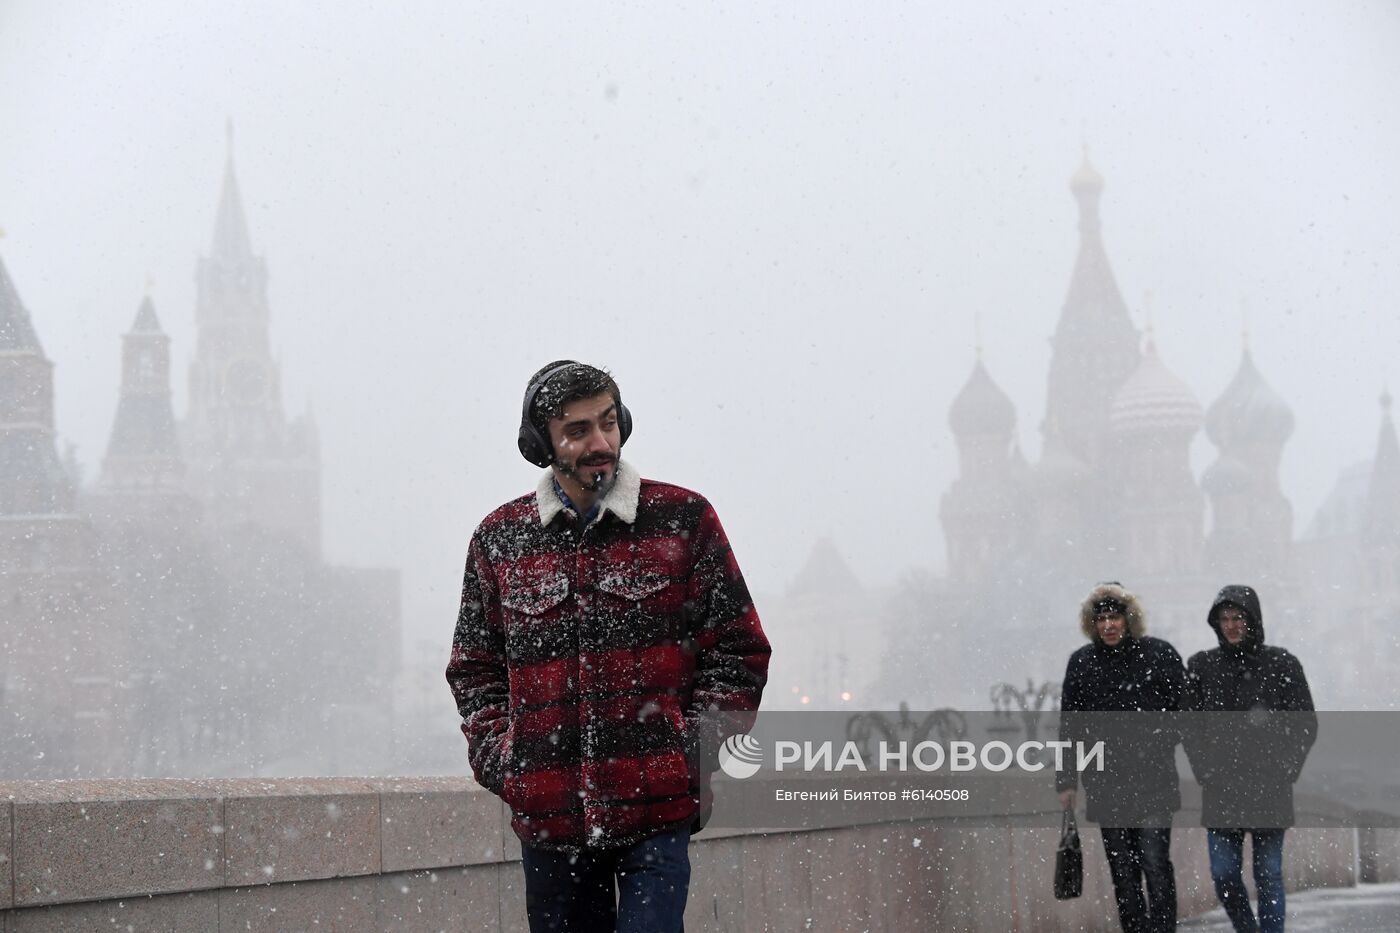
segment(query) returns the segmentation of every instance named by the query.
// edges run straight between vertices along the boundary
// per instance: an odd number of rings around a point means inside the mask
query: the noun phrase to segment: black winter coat
[[[1190,658],[1185,706],[1194,713],[1184,736],[1187,753],[1203,794],[1202,825],[1214,828],[1283,828],[1294,824],[1293,788],[1317,734],[1317,721],[1309,686],[1300,661],[1285,649],[1265,645],[1262,614],[1256,592],[1247,586],[1226,586],[1216,598],[1207,619],[1219,637],[1220,647],[1197,653]],[[1220,631],[1216,615],[1227,603],[1243,610],[1248,620],[1245,641],[1231,646]]]
[[[1169,643],[1158,638],[1129,636],[1113,648],[1096,640],[1072,653],[1061,689],[1060,741],[1105,743],[1104,771],[1076,772],[1073,748],[1064,755],[1064,768],[1057,772],[1057,792],[1075,788],[1081,779],[1086,792],[1086,819],[1109,826],[1148,826],[1180,809],[1179,783],[1174,750],[1180,739],[1174,715],[1180,708],[1185,676],[1180,655]],[[1111,713],[1134,713],[1129,716],[1100,715]]]

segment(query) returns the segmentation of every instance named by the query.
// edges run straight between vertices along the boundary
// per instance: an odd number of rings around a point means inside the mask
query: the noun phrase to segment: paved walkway
[[[1361,885],[1354,888],[1319,889],[1288,894],[1286,926],[1289,933],[1393,933],[1400,930],[1400,883]],[[1181,922],[1178,928],[1196,933],[1230,933],[1232,928],[1222,908],[1209,913]]]

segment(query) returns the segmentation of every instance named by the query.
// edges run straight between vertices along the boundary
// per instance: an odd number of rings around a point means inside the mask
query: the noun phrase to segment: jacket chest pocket
[[[603,565],[599,569],[597,584],[599,590],[630,603],[639,603],[660,592],[670,584],[670,578],[663,565],[652,563],[623,563]]]
[[[569,628],[558,624],[559,607],[569,595],[570,584],[567,576],[558,570],[544,573],[510,576],[503,582],[500,600],[503,610],[503,623],[508,659],[513,668],[564,656],[572,650],[568,640]],[[512,673],[512,691],[517,688]]]
[[[516,613],[531,617],[541,616],[563,601],[569,593],[569,580],[563,572],[555,571],[549,573],[533,575],[507,575],[503,585],[500,601],[502,605]]]
[[[675,641],[679,636],[679,615],[672,610],[667,594],[671,579],[664,565],[629,561],[600,564],[595,584],[599,593],[598,610],[593,617],[600,640],[614,646],[628,644],[633,646]]]

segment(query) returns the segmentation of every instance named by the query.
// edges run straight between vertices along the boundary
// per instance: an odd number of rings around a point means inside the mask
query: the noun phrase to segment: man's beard
[[[596,493],[600,497],[605,496],[615,483],[617,478],[617,458],[609,457],[596,459],[591,462],[581,462],[577,464],[555,461],[563,474],[573,479],[585,490]],[[600,466],[605,467],[612,464],[612,471],[596,469]]]

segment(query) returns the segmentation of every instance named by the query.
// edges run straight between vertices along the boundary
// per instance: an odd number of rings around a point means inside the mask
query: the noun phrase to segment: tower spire
[[[1069,186],[1079,208],[1079,248],[1066,296],[1054,336],[1047,391],[1046,416],[1041,429],[1047,434],[1053,430],[1059,432],[1067,452],[1091,467],[1098,463],[1102,438],[1106,435],[1109,402],[1136,367],[1141,355],[1138,334],[1118,286],[1103,243],[1098,212],[1099,199],[1104,187],[1103,177],[1089,163],[1086,146],[1084,157]]]
[[[42,348],[29,316],[7,271],[2,259],[0,259],[0,350],[17,351],[33,351],[42,354]]]
[[[1386,544],[1392,546],[1400,545],[1400,481],[1400,447],[1391,413],[1393,399],[1387,386],[1380,395],[1381,423],[1368,491],[1363,538],[1371,546]]]
[[[160,326],[151,297],[147,294],[141,301],[129,332],[123,336],[122,377],[119,400],[100,481],[104,487],[128,485],[150,488],[172,481],[181,471],[169,379],[169,339]]]
[[[210,258],[231,262],[246,260],[252,255],[250,236],[238,186],[234,163],[232,122],[230,118],[226,124],[227,146],[224,177],[216,218]]]
[[[154,305],[148,290],[140,304],[132,326],[132,333],[141,333],[164,334],[155,312]]]
[[[1381,426],[1375,463],[1377,474],[1383,474],[1400,482],[1400,441],[1398,441],[1391,413],[1393,399],[1387,385],[1383,390],[1379,400],[1382,413]]]
[[[1082,233],[1099,230],[1098,203],[1104,187],[1104,180],[1090,162],[1087,142],[1083,147],[1083,154],[1080,166],[1071,179],[1071,189],[1079,204],[1080,212],[1080,229]]]
[[[314,432],[287,418],[283,405],[279,366],[271,351],[266,261],[252,252],[234,165],[231,122],[227,127],[229,147],[210,254],[200,258],[196,269],[198,335],[189,374],[189,404],[178,434],[188,490],[204,506],[204,517],[212,528],[235,528],[251,523],[295,539],[313,556],[320,553],[320,480],[318,442]]]
[[[73,485],[55,446],[54,432],[53,364],[46,358],[29,315],[5,267],[0,260],[0,356],[4,356],[4,378],[0,380],[0,456],[5,464],[0,480],[0,516],[70,512],[73,500]],[[4,541],[0,539],[0,560],[5,559]]]

